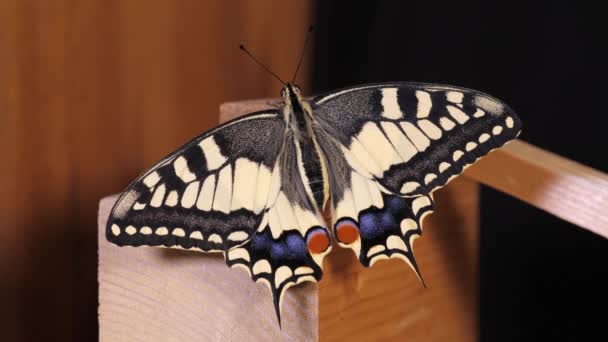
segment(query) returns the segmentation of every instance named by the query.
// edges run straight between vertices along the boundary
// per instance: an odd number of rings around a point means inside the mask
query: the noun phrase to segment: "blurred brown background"
[[[238,50],[238,45],[244,41],[251,51],[281,76],[290,77],[297,61],[307,28],[312,22],[313,7],[311,2],[261,1],[62,0],[44,1],[0,0],[0,143],[4,154],[0,172],[0,287],[1,301],[0,334],[3,341],[51,339],[84,341],[97,339],[96,232],[96,210],[101,197],[120,191],[144,169],[174,149],[217,123],[219,103],[230,100],[278,96],[280,85]],[[307,85],[306,64],[299,83]]]

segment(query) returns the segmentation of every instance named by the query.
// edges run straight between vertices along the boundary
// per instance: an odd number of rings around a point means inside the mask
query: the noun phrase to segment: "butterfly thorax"
[[[289,83],[281,91],[281,95],[284,101],[283,114],[286,124],[291,127],[295,134],[300,135],[298,136],[312,135],[310,127],[310,120],[312,116],[310,105],[302,98],[299,86]]]
[[[282,89],[281,94],[284,100],[283,114],[286,122],[286,126],[291,132],[296,141],[299,152],[295,157],[300,167],[300,172],[304,174],[304,179],[308,184],[308,188],[310,189],[309,198],[322,210],[328,197],[328,183],[325,159],[319,148],[312,130],[312,121],[313,119],[311,105],[303,99],[301,95],[300,89],[297,85],[289,83],[286,87]]]

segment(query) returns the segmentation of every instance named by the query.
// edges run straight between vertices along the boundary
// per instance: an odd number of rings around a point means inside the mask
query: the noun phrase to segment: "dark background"
[[[318,92],[361,83],[385,81],[419,81],[458,85],[483,91],[502,99],[518,112],[524,124],[521,139],[603,171],[608,171],[606,135],[606,90],[600,75],[605,72],[606,59],[601,56],[606,40],[599,30],[600,22],[596,18],[600,10],[577,2],[481,1],[477,2],[389,1],[356,4],[351,1],[320,1],[318,5],[313,87]],[[489,188],[482,188],[480,337],[482,341],[584,340],[596,336],[605,336],[608,278],[608,241]]]

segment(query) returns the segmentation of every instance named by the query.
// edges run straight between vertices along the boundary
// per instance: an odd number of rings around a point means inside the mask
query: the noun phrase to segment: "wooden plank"
[[[478,323],[477,303],[478,283],[478,187],[476,183],[460,177],[435,195],[437,210],[425,223],[424,238],[416,240],[417,259],[428,287],[424,289],[411,269],[401,260],[380,261],[373,268],[364,269],[351,251],[337,247],[324,259],[324,277],[319,285],[319,340],[324,341],[339,341],[346,340],[359,341],[380,340],[473,341],[477,339]],[[270,99],[226,103],[221,106],[220,121],[224,122],[244,114],[269,108]]]
[[[278,326],[270,292],[264,283],[253,283],[246,272],[228,268],[220,254],[208,254],[170,249],[143,247],[119,247],[108,242],[105,237],[105,225],[116,196],[103,198],[100,203],[98,219],[99,264],[98,269],[99,291],[99,324],[101,341],[267,341],[276,340],[313,341],[318,339],[317,314],[317,288],[315,284],[309,283],[289,289],[283,300],[282,329]]]
[[[565,220],[602,236],[608,239],[608,175],[576,162],[572,161],[550,152],[546,151],[520,140],[516,140],[508,144],[503,148],[493,152],[465,171],[467,177],[511,195],[523,201]]]

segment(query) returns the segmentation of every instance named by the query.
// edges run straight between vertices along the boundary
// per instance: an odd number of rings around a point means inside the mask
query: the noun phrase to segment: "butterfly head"
[[[297,84],[293,83],[287,83],[286,86],[281,89],[281,93],[280,94],[286,104],[291,105],[293,106],[295,103],[299,103],[301,100],[301,89]]]

